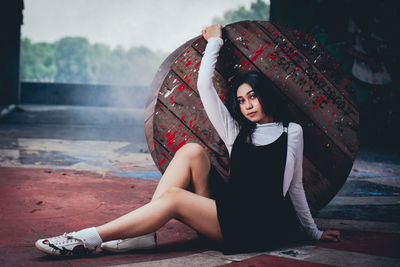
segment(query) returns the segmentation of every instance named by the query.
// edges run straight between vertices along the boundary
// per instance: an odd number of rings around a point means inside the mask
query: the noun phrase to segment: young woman
[[[230,154],[230,182],[226,185],[212,167],[204,149],[199,144],[187,144],[178,150],[159,182],[151,202],[127,214],[101,226],[89,228],[55,237],[38,240],[35,247],[46,253],[54,255],[72,255],[93,252],[100,244],[104,250],[121,252],[137,248],[150,248],[156,245],[155,231],[174,218],[188,225],[201,234],[219,243],[227,253],[260,250],[274,248],[299,236],[300,228],[313,239],[340,241],[340,232],[332,230],[319,231],[312,217],[305,197],[302,180],[303,139],[301,126],[294,123],[287,123],[281,120],[278,106],[270,93],[267,80],[255,72],[239,75],[234,80],[233,89],[229,99],[230,105],[229,111],[219,99],[213,86],[212,79],[220,47],[223,43],[220,24],[207,27],[202,32],[203,36],[208,42],[199,71],[198,88],[203,104],[211,122],[224,142]]]

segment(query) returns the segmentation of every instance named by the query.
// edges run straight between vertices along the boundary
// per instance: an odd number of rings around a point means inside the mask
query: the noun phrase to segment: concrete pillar
[[[20,49],[20,30],[23,19],[22,11],[24,6],[23,0],[2,0],[0,3],[0,32],[1,36],[0,47],[0,105],[6,106],[19,103],[20,88],[19,75]]]

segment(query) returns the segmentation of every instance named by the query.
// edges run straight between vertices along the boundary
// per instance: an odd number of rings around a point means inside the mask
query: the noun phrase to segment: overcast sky
[[[212,19],[217,16],[222,17],[225,11],[243,6],[249,9],[250,3],[256,0],[25,0],[24,21],[22,28],[22,37],[28,37],[35,42],[42,41],[53,42],[65,36],[84,36],[92,43],[104,43],[114,47],[121,44],[124,48],[143,45],[155,50],[162,50],[170,53],[186,41],[200,34],[202,28],[211,23]]]

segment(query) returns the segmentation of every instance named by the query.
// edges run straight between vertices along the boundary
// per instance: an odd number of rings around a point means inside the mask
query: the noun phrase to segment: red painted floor
[[[0,230],[0,263],[10,266],[20,265],[31,266],[89,266],[112,265],[156,260],[186,255],[203,251],[204,246],[199,240],[196,233],[186,226],[176,221],[171,221],[158,232],[159,248],[150,251],[120,254],[112,254],[98,253],[94,256],[86,258],[64,259],[56,259],[45,255],[34,247],[34,243],[37,239],[57,235],[87,227],[99,225],[136,208],[148,202],[156,186],[156,181],[142,179],[109,177],[86,171],[71,171],[43,169],[8,168],[0,168],[0,207],[1,211]]]
[[[356,252],[363,253],[371,255],[398,258],[400,258],[400,234],[392,233],[357,232],[353,231],[343,231],[342,229],[341,233],[343,237],[343,241],[339,243],[326,243],[321,242],[316,246],[327,248]]]
[[[153,250],[120,254],[109,254],[101,252],[86,258],[61,259],[47,256],[34,247],[34,242],[38,239],[101,224],[141,206],[149,201],[157,184],[157,180],[104,176],[93,172],[83,171],[19,168],[0,168],[0,262],[2,266],[14,266],[18,265],[35,266],[102,266],[158,260],[172,258],[189,255],[207,250],[207,245],[199,240],[196,233],[186,226],[174,220],[158,231],[159,248]],[[400,258],[400,234],[374,233],[351,231],[342,231],[344,241],[339,243],[315,243],[316,246],[345,251],[359,252],[370,255]],[[239,266],[321,266],[322,265],[280,257],[265,255],[261,255],[230,265]]]
[[[309,262],[280,257],[268,255],[260,255],[255,257],[253,257],[239,262],[218,266],[220,267],[224,266],[225,267],[266,267],[264,266],[273,267],[327,267],[333,265],[329,265]]]

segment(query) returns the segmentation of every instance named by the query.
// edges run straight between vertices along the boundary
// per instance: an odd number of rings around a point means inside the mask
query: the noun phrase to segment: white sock
[[[75,237],[80,239],[84,242],[85,246],[91,249],[93,249],[98,246],[103,242],[96,228],[94,227],[90,227],[92,228],[87,228],[79,231],[74,234]]]

